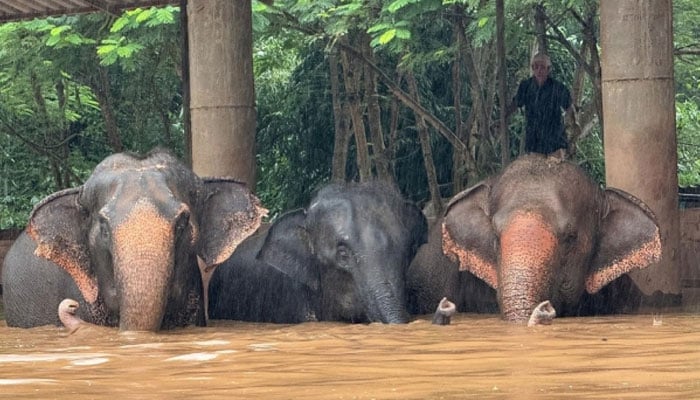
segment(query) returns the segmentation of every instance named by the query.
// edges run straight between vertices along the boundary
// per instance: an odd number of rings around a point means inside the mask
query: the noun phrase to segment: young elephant
[[[419,209],[402,198],[400,194],[380,182],[367,184],[330,185],[320,190],[307,209],[287,213],[274,222],[268,231],[257,234],[247,239],[228,261],[218,267],[211,279],[209,295],[209,314],[211,318],[288,323],[312,320],[333,320],[359,322],[405,323],[409,320],[405,307],[404,279],[405,271],[416,250],[426,239],[426,221]]]
[[[216,265],[229,257],[240,242],[257,229],[265,210],[243,184],[227,179],[202,180],[168,153],[156,151],[145,157],[117,153],[101,161],[83,186],[58,192],[41,201],[32,212],[25,231],[12,246],[5,259],[2,278],[5,315],[8,326],[27,327],[59,323],[56,310],[63,298],[73,298],[79,301],[78,316],[87,322],[100,325],[119,325],[121,330],[143,330],[152,331],[191,324],[205,325],[202,279],[198,264],[198,256],[206,266]]]
[[[659,260],[661,253],[659,230],[652,212],[639,200],[627,193],[614,189],[603,190],[578,166],[554,157],[531,154],[516,159],[497,176],[476,185],[455,196],[448,205],[443,218],[439,237],[427,245],[435,249],[435,241],[441,242],[443,252],[455,264],[434,264],[416,259],[408,272],[409,290],[414,293],[415,309],[428,310],[435,308],[435,301],[443,296],[453,299],[460,295],[468,297],[470,293],[453,293],[460,288],[454,282],[460,271],[467,271],[485,282],[496,291],[497,302],[504,319],[526,323],[534,308],[541,302],[549,299],[558,315],[574,315],[579,313],[588,294],[596,293],[617,278],[635,269],[644,268]],[[445,283],[443,273],[453,277]],[[608,300],[614,296],[616,290],[610,290]],[[433,304],[420,304],[427,300]]]

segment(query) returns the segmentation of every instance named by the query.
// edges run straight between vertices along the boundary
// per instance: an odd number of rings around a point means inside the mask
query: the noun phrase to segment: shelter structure
[[[123,10],[140,7],[160,6],[168,4],[177,4],[180,0],[0,0],[0,22],[4,22],[24,19],[43,18],[56,15],[88,13],[97,12],[105,12],[113,14],[120,14]]]
[[[672,0],[621,0],[601,2],[601,36],[603,79],[603,100],[607,183],[633,193],[649,204],[659,218],[665,255],[663,261],[652,269],[632,274],[635,280],[645,292],[679,293],[680,289],[679,256],[679,230],[673,85]],[[252,21],[251,0],[0,0],[0,22],[65,14],[104,12],[118,15],[125,9],[165,5],[179,5],[183,11],[183,31],[188,32],[182,57],[187,60],[185,94],[191,114],[191,164],[196,173],[209,176],[232,176],[246,182],[253,188],[255,181],[255,117],[252,59]]]

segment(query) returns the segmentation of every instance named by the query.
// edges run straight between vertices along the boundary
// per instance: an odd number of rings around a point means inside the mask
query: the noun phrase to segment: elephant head
[[[162,151],[156,151],[144,157],[127,154],[115,154],[102,161],[82,186],[53,194],[39,203],[30,216],[27,231],[37,244],[36,255],[50,260],[65,270],[76,284],[90,309],[93,323],[106,324],[117,319],[121,330],[154,330],[190,324],[204,325],[203,291],[197,256],[208,266],[216,265],[229,257],[237,245],[258,227],[265,210],[243,184],[229,179],[201,179],[172,156]]]
[[[468,189],[454,197],[447,207],[442,228],[443,252],[459,264],[461,270],[467,270],[496,289],[501,313],[506,320],[525,322],[536,305],[545,300],[550,300],[558,314],[565,314],[575,306],[585,291],[593,294],[618,277],[632,270],[646,267],[659,260],[661,253],[659,230],[652,212],[639,200],[627,193],[614,189],[603,190],[578,166],[557,158],[531,154],[515,160],[501,174]]]
[[[366,183],[345,185],[329,185],[320,190],[307,209],[288,213],[273,224],[257,257],[304,284],[319,295],[317,317],[322,320],[374,321],[388,323],[404,323],[408,321],[405,302],[405,271],[419,246],[427,239],[427,224],[419,209],[406,201],[394,190],[381,183]]]

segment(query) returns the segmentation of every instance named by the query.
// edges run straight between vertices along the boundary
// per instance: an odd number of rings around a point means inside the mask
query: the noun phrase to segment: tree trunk
[[[390,110],[389,133],[389,137],[387,153],[387,157],[390,163],[390,167],[393,175],[395,164],[394,162],[396,146],[398,142],[399,132],[398,128],[399,124],[400,105],[398,100],[395,96],[391,96],[390,101]],[[399,86],[402,80],[402,74],[399,72],[396,80]]]
[[[59,160],[61,160],[61,176],[62,188],[68,188],[72,186],[70,169],[70,165],[68,163],[70,153],[70,149],[68,145],[69,136],[67,119],[66,118],[66,108],[67,102],[66,91],[63,79],[59,78],[56,83],[55,86],[60,119],[57,123],[58,126],[55,128],[58,134],[59,141],[57,151]]]
[[[72,173],[68,164],[69,152],[67,144],[68,137],[66,132],[65,115],[66,100],[63,82],[60,78],[55,84],[56,96],[58,102],[59,114],[59,119],[52,119],[49,115],[45,99],[42,88],[34,71],[30,72],[30,82],[32,89],[34,100],[36,104],[35,118],[43,122],[43,139],[42,143],[33,143],[27,142],[35,151],[47,157],[56,188],[61,189],[70,187]]]
[[[601,134],[603,138],[602,91],[600,59],[599,60],[597,33],[598,29],[596,23],[598,11],[597,5],[590,4],[583,17],[572,10],[568,10],[580,24],[583,35],[583,42],[581,47],[578,51],[554,22],[544,12],[543,16],[555,34],[554,38],[563,45],[577,62],[577,66],[572,87],[573,103],[576,107],[575,115],[571,112],[567,112],[566,118],[567,128],[570,135],[569,153],[573,155],[575,151],[576,142],[587,135],[595,124],[597,118],[601,128]],[[589,77],[593,91],[590,102],[585,104],[579,104],[584,83],[583,78],[584,74]]]
[[[347,120],[343,111],[340,90],[339,80],[338,61],[335,53],[331,53],[328,58],[330,74],[330,79],[332,103],[334,119],[334,146],[332,164],[332,180],[339,182],[345,181],[345,177],[348,154],[349,131],[347,125]]]
[[[376,75],[368,65],[364,64],[364,86],[368,115],[368,124],[372,141],[372,155],[378,179],[387,182],[393,182],[393,178],[389,166],[389,162],[387,158],[381,121],[381,111],[379,103],[379,95],[377,89],[377,79]],[[366,58],[374,62],[373,52],[370,46],[370,39],[368,35],[364,33],[361,36],[362,47]]]
[[[538,53],[548,53],[548,46],[546,32],[546,11],[544,5],[541,3],[534,5],[534,22],[535,38],[536,40],[535,45],[532,51],[531,57]]]
[[[510,162],[510,150],[508,132],[506,125],[506,110],[507,106],[506,91],[506,85],[507,79],[506,72],[505,43],[504,12],[504,0],[496,0],[497,49],[498,69],[498,80],[499,114],[499,135],[501,139],[501,164],[503,168]]]
[[[487,140],[490,123],[490,110],[487,110],[485,106],[484,92],[481,77],[478,70],[476,61],[474,57],[475,52],[466,34],[464,26],[457,32],[462,36],[460,42],[461,46],[459,50],[462,58],[470,87],[470,92],[472,108],[470,117],[472,122],[469,131],[469,136],[467,152],[467,174],[469,182],[478,175],[478,168],[475,157],[480,142]]]
[[[357,50],[345,43],[338,42],[338,45],[343,49],[343,54],[348,53],[363,62],[368,64],[386,86],[391,93],[406,106],[416,113],[420,114],[422,118],[433,127],[454,146],[463,149],[467,149],[466,144],[459,139],[452,130],[451,130],[439,119],[420,105],[408,94],[399,87],[396,82],[386,75],[382,70],[369,60],[368,60]],[[470,157],[469,163],[473,161]]]
[[[343,74],[348,103],[352,125],[352,129],[355,139],[358,169],[360,174],[360,181],[369,181],[372,177],[368,146],[365,129],[359,88],[360,86],[362,66],[355,62],[354,58],[349,56],[347,52],[343,51],[341,56],[343,67]]]
[[[442,215],[442,200],[437,179],[430,141],[427,127],[425,121],[420,115],[416,114],[415,117],[418,134],[423,155],[424,166],[426,171],[429,188],[433,204],[435,215]],[[412,72],[407,72],[406,77],[410,93],[416,102],[420,103],[419,95],[415,78]]]
[[[452,77],[452,89],[455,125],[455,133],[464,143],[468,142],[468,138],[463,129],[461,96],[462,98],[462,81],[461,77],[462,63],[461,51],[457,51],[453,60],[451,69]],[[464,152],[454,146],[452,157],[452,194],[460,193],[466,187],[467,181],[464,171],[465,163],[467,158]],[[459,32],[463,26],[463,7],[456,5],[453,8],[455,19],[453,22],[453,32],[452,36],[458,50],[462,48],[462,36]]]
[[[93,88],[97,100],[100,105],[100,110],[104,120],[105,126],[105,134],[108,142],[113,152],[122,152],[124,149],[121,139],[118,127],[111,102],[110,86],[109,81],[109,77],[106,69],[102,67],[98,67],[98,79]]]

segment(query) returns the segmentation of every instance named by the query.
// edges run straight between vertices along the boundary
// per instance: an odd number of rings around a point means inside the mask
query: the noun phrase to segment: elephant
[[[408,271],[407,286],[413,311],[427,312],[444,296],[464,304],[465,298],[474,303],[475,291],[487,303],[494,301],[504,320],[522,323],[527,322],[534,308],[543,301],[549,300],[558,316],[579,315],[591,312],[590,305],[601,305],[596,296],[603,295],[604,303],[616,302],[615,307],[605,303],[606,311],[612,311],[625,306],[624,294],[641,294],[626,273],[638,269],[645,268],[661,259],[661,245],[659,228],[653,213],[643,202],[630,194],[615,188],[602,189],[581,167],[560,157],[529,154],[517,158],[500,172],[454,196],[447,206],[427,245],[425,254],[417,256]],[[474,282],[476,277],[493,289],[490,293]],[[465,289],[464,281],[474,286]]]
[[[468,271],[460,271],[459,264],[446,256],[442,250],[442,218],[438,218],[432,224],[429,232],[428,241],[419,248],[407,271],[406,277],[407,307],[410,314],[417,315],[433,313],[443,297],[454,303],[458,312],[467,313],[498,313],[497,299],[495,290]]]
[[[119,153],[111,155],[98,164],[83,185],[51,194],[34,206],[24,231],[11,247],[6,257],[2,274],[4,307],[7,326],[24,328],[60,323],[55,310],[63,299],[72,298],[79,302],[78,317],[97,325],[118,326],[120,330],[154,331],[189,325],[206,325],[203,281],[199,266],[211,267],[221,263],[230,256],[241,241],[257,229],[266,211],[245,184],[228,178],[200,178],[165,149],[155,149],[145,155]]]
[[[280,323],[295,323],[311,321],[406,323],[409,318],[406,308],[405,285],[405,271],[417,249],[427,238],[427,222],[418,207],[404,199],[398,191],[379,181],[365,183],[329,184],[319,190],[306,209],[289,211],[278,218],[267,228],[246,239],[231,257],[216,269],[211,279],[209,295],[209,314],[211,318]]]

